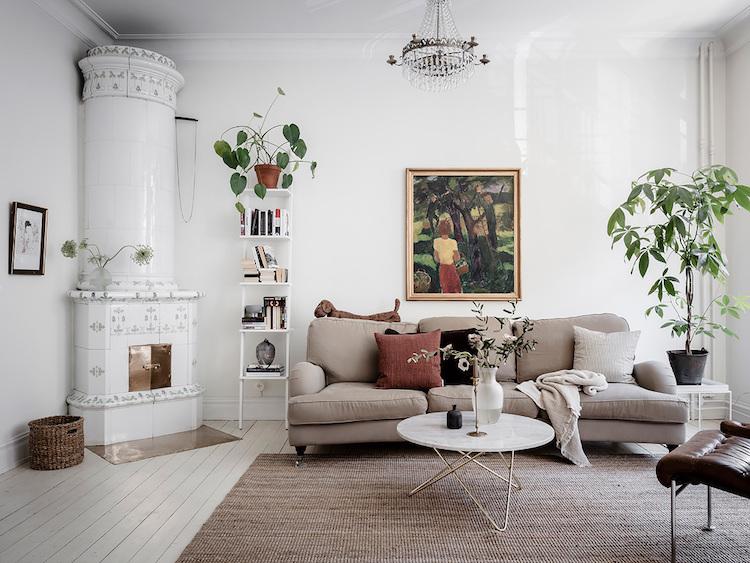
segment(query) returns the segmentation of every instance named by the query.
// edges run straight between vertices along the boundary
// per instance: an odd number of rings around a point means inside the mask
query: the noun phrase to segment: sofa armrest
[[[721,422],[720,427],[721,432],[727,435],[750,439],[750,424],[742,424],[734,421],[726,420]]]
[[[675,395],[677,392],[676,380],[670,367],[665,363],[654,361],[647,361],[635,364],[633,374],[638,385],[649,390],[662,393]]]
[[[289,380],[289,396],[292,397],[301,395],[312,394],[319,392],[326,386],[325,375],[324,371],[321,367],[309,362],[300,362],[293,367],[290,373]]]

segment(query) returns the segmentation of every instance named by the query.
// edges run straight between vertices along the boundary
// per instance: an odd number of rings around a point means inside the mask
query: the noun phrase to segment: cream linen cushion
[[[591,330],[578,326],[574,326],[574,354],[573,369],[582,370],[587,370],[602,374],[609,383],[635,383],[633,376],[633,370],[636,348],[641,331],[604,333]]]

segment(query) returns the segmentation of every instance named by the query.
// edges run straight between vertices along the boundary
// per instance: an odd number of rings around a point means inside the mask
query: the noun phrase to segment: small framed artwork
[[[487,300],[508,301],[521,299],[520,261],[520,169],[406,169],[407,212],[406,239],[407,246],[406,285],[407,300]]]
[[[44,275],[46,235],[47,209],[13,201],[10,208],[9,264],[9,274]]]

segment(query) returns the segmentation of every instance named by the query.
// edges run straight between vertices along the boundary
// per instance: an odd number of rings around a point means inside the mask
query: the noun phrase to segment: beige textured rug
[[[440,461],[428,450],[395,446],[391,449],[369,450],[364,454],[309,456],[303,469],[294,468],[292,455],[260,455],[219,506],[181,556],[181,562],[473,562],[664,562],[669,560],[669,492],[655,480],[656,456],[591,455],[592,468],[577,468],[553,456],[518,455],[515,465],[524,490],[513,496],[509,531],[493,532],[452,476],[410,498],[406,493],[440,468]],[[719,491],[714,495],[714,533],[700,532],[705,516],[705,487],[689,487],[678,497],[679,562],[750,562],[750,502]],[[501,512],[499,483],[478,467],[462,473],[465,481],[496,515]]]

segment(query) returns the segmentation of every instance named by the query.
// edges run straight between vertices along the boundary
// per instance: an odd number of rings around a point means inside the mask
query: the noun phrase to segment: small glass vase
[[[476,396],[474,407],[477,418],[477,422],[479,426],[493,424],[497,423],[502,412],[504,396],[503,388],[496,380],[497,367],[478,367],[477,372],[478,380],[475,397]]]
[[[96,267],[88,276],[89,283],[93,291],[106,291],[108,287],[112,282],[112,276],[106,268],[102,267]]]

